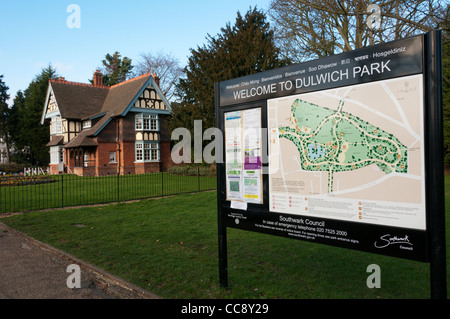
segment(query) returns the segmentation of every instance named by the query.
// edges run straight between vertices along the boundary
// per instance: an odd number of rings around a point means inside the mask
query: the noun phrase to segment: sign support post
[[[219,248],[219,278],[220,286],[224,288],[228,288],[228,276],[227,253],[227,241],[226,226],[223,225],[222,205],[221,204],[225,195],[223,189],[223,176],[224,164],[222,161],[218,162],[216,160],[217,170],[217,190],[218,212],[218,242]],[[219,83],[215,83],[215,102],[217,106],[220,102],[220,96]],[[220,116],[221,112],[216,111],[216,123],[221,123]],[[223,131],[223,126],[219,128]]]
[[[442,92],[440,83],[442,82],[441,53],[441,31],[434,31],[427,34],[426,41],[426,58],[425,65],[428,69],[426,83],[428,95],[428,126],[435,128],[428,131],[428,172],[429,172],[427,189],[430,202],[429,212],[430,210],[429,225],[430,234],[429,243],[430,265],[430,285],[432,299],[447,299],[446,276],[446,258],[445,235],[445,210],[443,152],[442,147],[443,141]]]

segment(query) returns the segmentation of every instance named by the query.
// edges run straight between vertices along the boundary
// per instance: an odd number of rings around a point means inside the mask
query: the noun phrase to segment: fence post
[[[64,174],[62,174],[61,177],[61,183],[62,181],[61,188],[61,196],[62,194],[61,208],[64,208]]]
[[[164,176],[163,178],[164,172],[161,172],[162,180],[162,189],[161,187],[162,192],[161,196],[164,197]]]
[[[198,166],[198,190],[200,193],[200,169]]]
[[[118,172],[117,174],[117,202],[120,202],[120,182],[119,177],[120,179],[120,175]]]

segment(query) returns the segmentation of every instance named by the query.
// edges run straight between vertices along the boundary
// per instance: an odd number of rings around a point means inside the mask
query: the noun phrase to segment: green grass
[[[107,203],[139,199],[214,189],[216,188],[216,178],[204,176],[190,176],[174,175],[166,173],[152,173],[148,174],[112,176],[90,177],[82,177],[74,175],[54,175],[47,177],[54,182],[33,185],[11,186],[0,187],[0,214],[5,213],[38,210],[54,208]]]
[[[274,236],[228,228],[228,257],[229,289],[224,289],[219,286],[216,191],[140,201],[133,203],[112,204],[107,206],[30,213],[4,218],[0,221],[37,239],[65,251],[164,298],[182,298],[193,299],[214,298],[329,299],[377,299],[430,298],[430,279],[429,264]],[[367,289],[366,281],[369,274],[365,271],[370,264],[378,264],[381,269],[381,289]],[[447,217],[447,237],[449,233],[449,222]],[[450,179],[446,177],[446,184],[450,184]],[[450,196],[447,188],[446,197]]]

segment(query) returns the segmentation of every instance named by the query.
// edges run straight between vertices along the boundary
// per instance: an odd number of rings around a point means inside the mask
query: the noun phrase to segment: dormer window
[[[87,120],[83,121],[82,125],[82,129],[86,129],[91,128],[92,124],[91,120]]]

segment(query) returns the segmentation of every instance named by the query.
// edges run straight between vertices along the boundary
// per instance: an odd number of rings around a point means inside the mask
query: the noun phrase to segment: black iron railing
[[[196,174],[185,175],[173,174],[164,172],[143,174],[113,175],[94,177],[71,175],[66,174],[58,175],[18,176],[0,176],[0,214],[57,208],[118,202],[197,192],[216,189],[216,177],[206,168],[196,168]]]

